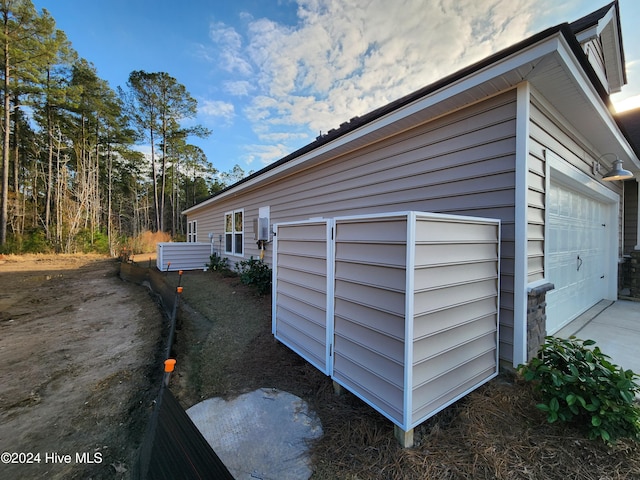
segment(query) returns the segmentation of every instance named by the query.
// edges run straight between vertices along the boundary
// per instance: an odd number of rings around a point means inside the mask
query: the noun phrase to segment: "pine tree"
[[[2,106],[3,110],[2,127],[4,135],[2,141],[2,173],[0,203],[0,246],[5,246],[7,238],[9,187],[10,151],[12,127],[11,119],[12,100],[16,100],[25,87],[34,82],[41,66],[47,63],[51,56],[50,45],[46,40],[53,35],[55,24],[53,19],[45,10],[39,15],[30,0],[0,0],[0,43],[2,47],[1,63],[2,81]]]

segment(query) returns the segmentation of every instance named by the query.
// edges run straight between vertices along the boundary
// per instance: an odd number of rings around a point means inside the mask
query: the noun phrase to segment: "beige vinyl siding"
[[[534,94],[531,98],[530,119],[530,125],[528,195],[528,209],[527,213],[528,231],[528,281],[531,282],[545,278],[544,265],[544,224],[545,186],[546,182],[544,153],[545,149],[549,149],[588,176],[593,177],[592,164],[595,159],[587,145],[588,140],[581,138],[572,131],[569,122],[562,119],[552,113],[552,107],[548,106]],[[598,181],[607,188],[620,195],[622,191],[617,182],[603,182],[600,177],[596,177]],[[618,215],[621,220],[623,202],[621,202],[621,210]],[[622,221],[618,221],[621,229]],[[621,238],[621,231],[617,238]]]
[[[418,217],[414,257],[412,403],[411,421],[415,423],[477,385],[481,378],[489,378],[496,374],[498,338],[499,241],[500,237],[499,224],[471,224],[464,222]]]
[[[600,35],[598,37],[586,42],[582,46],[584,51],[589,61],[605,89],[608,91],[610,90],[607,76],[604,52]]]
[[[161,271],[198,270],[203,270],[210,261],[211,249],[211,243],[179,242],[160,242],[156,244],[157,250],[156,266]]]
[[[527,190],[527,270],[528,282],[544,279],[544,268],[545,200],[545,167],[544,162],[537,158],[530,155],[528,161]]]
[[[404,359],[407,220],[405,216],[370,220],[338,221],[335,227],[335,261],[334,358],[333,377],[343,385],[381,407],[394,420],[403,424]],[[376,312],[375,316],[351,314],[364,312]],[[380,322],[392,326],[380,328]]]
[[[515,130],[516,100],[515,89],[438,118],[352,152],[243,190],[189,215],[189,220],[198,219],[200,240],[211,231],[217,234],[223,230],[224,211],[245,208],[245,257],[260,255],[253,238],[253,220],[260,206],[270,206],[271,223],[306,219],[320,216],[330,218],[343,215],[357,215],[410,210],[467,215],[501,219],[502,225],[501,357],[508,361],[512,361],[513,325],[513,286],[515,231]],[[271,248],[267,247],[265,259],[271,264]]]
[[[274,333],[278,339],[322,371],[327,373],[326,347],[327,325],[327,222],[317,222],[300,225],[287,225],[279,229],[277,260],[279,268],[276,273],[277,292],[273,301],[274,317],[278,319],[274,327]]]

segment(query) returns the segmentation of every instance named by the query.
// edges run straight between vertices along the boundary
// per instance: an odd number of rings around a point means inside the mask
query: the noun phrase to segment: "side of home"
[[[617,1],[578,21],[551,28],[423,89],[361,117],[356,117],[296,152],[254,174],[184,213],[199,242],[206,241],[211,233],[216,250],[233,262],[264,254],[265,262],[272,264],[271,243],[259,242],[254,227],[260,217],[269,224],[318,218],[403,211],[419,211],[494,218],[501,221],[500,298],[500,358],[516,366],[532,356],[545,334],[554,332],[602,298],[615,299],[624,228],[622,181],[606,182],[601,178],[611,165],[610,153],[623,161],[626,168],[639,172],[640,162],[612,115],[608,95],[624,83],[624,57],[621,51]]]

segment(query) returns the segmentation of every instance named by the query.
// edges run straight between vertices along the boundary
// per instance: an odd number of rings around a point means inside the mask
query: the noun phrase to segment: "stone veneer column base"
[[[554,288],[554,284],[546,283],[532,288],[528,291],[527,314],[527,361],[535,357],[540,346],[544,343],[546,334],[546,293]]]
[[[636,250],[630,253],[630,264],[628,274],[628,278],[630,290],[630,296],[636,298],[640,298],[640,251]]]

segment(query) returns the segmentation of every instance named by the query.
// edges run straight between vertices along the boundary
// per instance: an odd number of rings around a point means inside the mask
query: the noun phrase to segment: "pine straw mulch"
[[[503,374],[436,415],[415,429],[416,447],[403,450],[395,439],[391,422],[349,392],[336,396],[330,379],[273,339],[270,332],[263,332],[249,346],[242,360],[225,371],[234,381],[233,389],[239,393],[261,387],[273,387],[301,396],[320,417],[324,432],[323,437],[312,446],[314,479],[502,479],[582,479],[640,479],[640,444],[627,439],[609,447],[600,442],[587,440],[578,430],[561,425],[549,425],[544,415],[535,408],[536,398],[531,386],[512,374]]]
[[[318,415],[325,434],[312,445],[314,480],[417,479],[496,479],[500,480],[527,479],[589,480],[640,479],[640,444],[629,440],[620,441],[612,446],[589,440],[577,429],[558,424],[549,425],[544,415],[535,408],[536,398],[531,386],[513,374],[502,374],[415,428],[415,447],[402,450],[394,436],[392,423],[348,391],[336,396],[331,380],[286,347],[273,339],[270,326],[269,297],[256,298],[235,281],[217,279],[215,288],[209,289],[209,295],[222,295],[215,298],[217,320],[206,327],[211,329],[208,335],[199,330],[197,335],[203,354],[216,348],[221,334],[214,330],[225,323],[220,317],[222,299],[230,298],[245,310],[252,302],[256,306],[255,317],[259,317],[259,332],[252,340],[238,343],[242,346],[234,357],[217,366],[214,357],[204,358],[198,395],[231,397],[263,387],[277,388],[303,398]],[[196,398],[183,383],[181,394],[183,399]],[[247,321],[254,316],[244,310],[236,321]],[[214,276],[198,276],[192,288],[201,280],[208,284]]]

